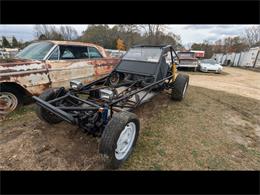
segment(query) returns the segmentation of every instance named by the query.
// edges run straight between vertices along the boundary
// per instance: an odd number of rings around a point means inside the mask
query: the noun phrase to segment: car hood
[[[200,65],[201,67],[212,68],[222,68],[222,66],[218,64],[214,64],[214,65],[207,63],[201,63]]]

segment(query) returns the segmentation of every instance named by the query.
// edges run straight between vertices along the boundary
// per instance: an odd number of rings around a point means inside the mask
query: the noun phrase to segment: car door
[[[89,55],[90,61],[88,62],[94,66],[94,79],[97,79],[109,73],[113,70],[114,66],[117,65],[120,59],[115,57],[113,57],[103,56],[99,50],[95,47],[93,46],[89,46]]]
[[[87,83],[101,76],[109,71],[103,71],[103,66],[107,66],[107,62],[101,62],[105,60],[103,60],[103,56],[99,53],[98,53],[86,46],[59,45],[54,50],[46,62],[48,64],[49,76],[52,83],[52,87],[59,87],[63,86],[67,88],[71,80],[78,80],[84,83]],[[107,69],[111,70],[108,67]]]

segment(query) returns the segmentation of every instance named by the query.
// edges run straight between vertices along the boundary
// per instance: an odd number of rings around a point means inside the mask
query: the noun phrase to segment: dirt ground
[[[173,102],[166,93],[158,95],[150,102],[137,109],[136,113],[141,119],[141,129],[138,141],[134,152],[126,163],[122,166],[121,170],[240,170],[260,170],[260,73],[228,67],[224,67],[224,74],[200,73],[185,72],[190,75],[190,85],[185,100],[181,102]],[[99,139],[83,133],[79,129],[64,122],[60,124],[51,126],[39,120],[34,113],[34,105],[24,107],[0,122],[0,170],[100,170],[104,169],[102,160],[98,153],[98,145]]]
[[[224,67],[224,74],[220,74],[200,73],[190,73],[191,75],[190,84],[196,86],[217,90],[224,91],[238,95],[255,99],[260,100],[260,80],[259,76],[260,76],[259,72],[255,72],[250,70],[245,70],[237,68],[231,67]]]

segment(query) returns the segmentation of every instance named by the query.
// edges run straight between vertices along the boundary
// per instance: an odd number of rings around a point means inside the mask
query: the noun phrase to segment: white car
[[[203,59],[205,60],[201,60],[200,63],[199,67],[200,71],[205,72],[210,72],[221,73],[223,69],[224,68],[213,59]]]

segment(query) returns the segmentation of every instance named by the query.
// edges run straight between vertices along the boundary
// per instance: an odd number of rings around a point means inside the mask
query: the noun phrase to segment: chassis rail
[[[41,106],[51,112],[55,114],[66,121],[72,124],[75,124],[76,122],[75,118],[71,115],[62,110],[39,98],[35,96],[31,97],[35,100],[36,100],[36,104],[37,104]]]
[[[65,111],[87,111],[91,110],[96,111],[105,109],[105,107],[94,103],[87,100],[84,100],[71,94],[69,92],[65,95],[49,101],[45,101],[38,97],[34,96],[32,97],[36,102],[40,107],[41,106],[45,109],[61,118],[66,121],[72,124],[78,124],[78,120],[76,116],[75,118],[72,113],[68,113]],[[133,96],[138,93],[147,89],[150,89],[146,92],[145,96],[151,91],[152,87],[157,85],[167,80],[172,78],[172,75],[163,79],[139,89],[129,93],[124,96],[117,99],[111,102],[107,105],[111,109],[111,113],[113,113],[113,107],[118,107],[116,104],[124,100],[130,99]],[[78,101],[86,104],[90,106],[88,107],[83,108],[81,107],[67,107],[57,106],[57,107],[53,105],[52,104],[58,101],[61,101],[66,98],[71,98]],[[134,105],[130,106],[125,105],[124,107],[128,107],[133,109],[139,105],[144,97],[141,100]]]

